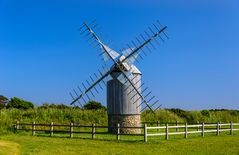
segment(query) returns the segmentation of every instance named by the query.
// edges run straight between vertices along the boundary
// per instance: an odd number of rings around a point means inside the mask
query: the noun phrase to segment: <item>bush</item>
[[[89,101],[88,103],[84,105],[84,109],[91,110],[104,109],[106,109],[103,105],[102,106],[100,102],[93,101]]]
[[[206,117],[210,117],[210,111],[208,110],[203,110],[202,109],[201,114]]]
[[[238,116],[239,118],[239,110],[231,110],[230,113],[232,116]]]
[[[34,106],[31,102],[20,99],[21,98],[13,97],[15,98],[11,98],[11,99],[8,103],[6,107],[7,108],[13,108],[27,110],[25,109],[30,109],[34,108]]]
[[[8,102],[8,98],[4,97],[6,96],[0,95],[0,110],[6,107],[6,105]]]
[[[189,118],[189,116],[187,112],[187,111],[177,108],[174,108],[170,109],[166,109],[174,113],[178,116],[182,118],[186,118],[184,119],[189,120],[188,116]]]

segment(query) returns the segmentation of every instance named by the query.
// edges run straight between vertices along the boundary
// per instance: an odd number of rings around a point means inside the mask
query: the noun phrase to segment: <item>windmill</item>
[[[161,25],[158,21],[150,27],[142,34],[129,44],[127,44],[127,48],[120,49],[121,53],[117,52],[104,43],[96,33],[97,25],[95,20],[88,25],[85,21],[80,29],[80,33],[86,37],[88,41],[91,41],[90,45],[98,48],[101,52],[100,54],[104,60],[104,64],[101,70],[98,70],[99,73],[94,73],[93,76],[90,76],[90,82],[86,79],[86,83],[82,83],[82,87],[77,86],[77,89],[73,89],[73,93],[70,94],[73,100],[70,105],[73,105],[79,104],[81,106],[91,99],[91,97],[95,97],[94,91],[99,94],[99,89],[103,89],[103,83],[107,89],[107,99],[108,121],[108,125],[112,127],[118,123],[122,126],[133,127],[140,126],[141,122],[140,113],[145,110],[148,109],[153,112],[162,106],[158,102],[155,98],[141,80],[142,75],[138,68],[134,64],[135,62],[139,62],[139,58],[143,60],[143,55],[147,56],[145,49],[150,52],[156,46],[151,42],[155,41],[159,45],[168,37],[165,32],[167,26]],[[122,128],[121,132],[126,133],[138,133],[141,131],[139,129],[129,128],[131,129]],[[109,128],[109,131],[112,132],[112,128]],[[110,60],[110,64],[108,63]]]

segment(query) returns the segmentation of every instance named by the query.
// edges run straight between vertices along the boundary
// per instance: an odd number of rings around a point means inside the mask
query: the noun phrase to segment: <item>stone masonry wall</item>
[[[141,125],[141,116],[139,115],[108,115],[108,126],[113,127],[117,127],[118,122],[119,123],[121,127],[140,127]],[[120,133],[135,134],[139,134],[141,133],[141,129],[133,128],[122,128],[120,131]],[[109,132],[114,133],[118,132],[117,131],[117,129],[115,128],[109,128]]]

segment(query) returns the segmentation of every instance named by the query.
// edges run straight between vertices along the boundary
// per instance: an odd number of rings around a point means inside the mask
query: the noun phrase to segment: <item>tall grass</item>
[[[108,120],[107,117],[107,112],[105,109],[95,110],[88,110],[69,108],[62,109],[50,108],[46,109],[40,108],[36,108],[34,109],[23,110],[15,109],[4,109],[0,110],[0,130],[2,133],[11,131],[14,123],[18,121],[26,123],[30,123],[34,121],[38,123],[48,123],[53,122],[63,124],[67,124],[70,122],[74,122],[82,124],[91,125],[89,124],[95,123],[99,125],[107,125]],[[207,110],[199,111],[190,111],[166,109],[160,109],[154,114],[148,111],[144,111],[141,118],[143,122],[158,122],[156,121],[165,122],[176,122],[174,121],[183,122],[198,122],[196,121],[203,122],[228,122],[232,121],[235,122],[239,122],[239,111],[227,110],[215,110],[211,111]]]

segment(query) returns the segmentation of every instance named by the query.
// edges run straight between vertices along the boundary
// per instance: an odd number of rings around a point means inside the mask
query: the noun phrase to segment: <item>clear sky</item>
[[[82,25],[83,21],[89,21],[96,19],[98,24],[102,27],[101,31],[112,43],[112,48],[119,50],[141,33],[157,20],[168,26],[167,34],[171,37],[163,45],[155,50],[137,65],[143,74],[143,80],[146,84],[160,100],[164,107],[173,108],[195,109],[218,108],[239,109],[239,0],[197,0],[193,1],[187,0],[177,1],[167,0],[157,1],[149,0],[93,1],[89,0],[84,2],[76,0],[21,0],[0,0],[0,67],[1,71],[0,80],[0,93],[10,98],[15,96],[40,104],[44,102],[69,104],[71,100],[69,95],[70,91],[100,68],[102,62],[98,56],[99,51],[90,47],[77,30]],[[99,100],[105,104],[105,93],[102,92],[95,100]]]

